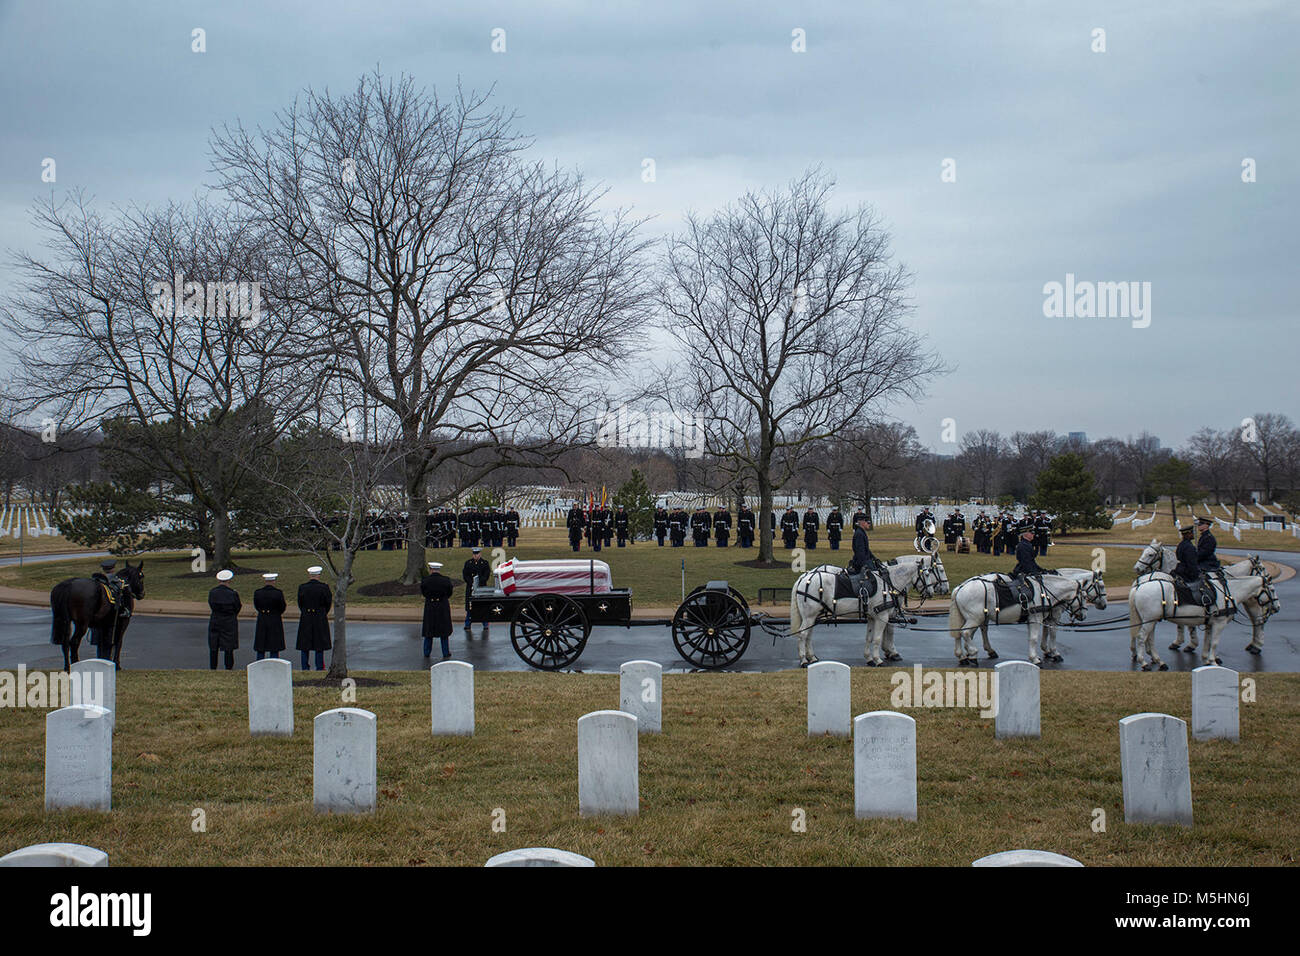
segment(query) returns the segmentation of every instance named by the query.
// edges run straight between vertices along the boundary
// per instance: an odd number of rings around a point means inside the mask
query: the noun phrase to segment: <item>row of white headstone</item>
[[[108,855],[100,849],[72,843],[47,843],[24,847],[0,857],[0,867],[108,867]],[[545,847],[530,847],[505,852],[493,856],[485,863],[485,867],[595,867],[595,862],[588,857],[569,851]],[[1020,849],[993,854],[974,861],[974,867],[1077,867],[1083,865],[1072,858],[1046,851]]]
[[[808,733],[854,737],[855,814],[860,818],[917,818],[916,722],[911,716],[892,711],[873,711],[851,719],[850,668],[839,662],[818,662],[808,669]],[[578,719],[579,815],[635,814],[639,811],[638,734],[662,730],[662,667],[653,661],[632,661],[620,670],[620,709],[593,712]],[[82,703],[59,709],[47,715],[45,809],[73,807],[110,811],[115,674],[110,661],[87,661],[74,667],[103,676],[102,704]],[[1166,714],[1132,714],[1120,721],[1125,818],[1130,822],[1192,823],[1186,722]],[[365,710],[345,706],[318,714],[313,722],[313,805],[319,812],[371,812],[377,797],[377,715]],[[248,665],[250,732],[256,736],[293,734],[292,668],[288,661],[269,659]],[[1039,670],[1025,661],[998,664],[995,734],[1000,738],[1041,736]],[[1229,669],[1210,665],[1193,671],[1192,737],[1239,739],[1237,673]],[[463,662],[443,662],[431,667],[431,730],[434,735],[474,734],[473,666]]]

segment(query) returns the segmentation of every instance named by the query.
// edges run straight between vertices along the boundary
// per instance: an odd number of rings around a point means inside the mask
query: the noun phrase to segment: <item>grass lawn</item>
[[[577,555],[571,552],[564,529],[526,529],[519,546],[509,550],[508,556],[529,559],[573,557],[596,558],[610,564],[615,586],[633,588],[635,607],[674,607],[682,597],[682,561],[686,566],[686,591],[713,579],[726,579],[754,604],[759,587],[789,587],[797,576],[791,567],[792,553],[779,546],[774,555],[780,566],[768,569],[745,567],[741,562],[754,560],[758,549],[661,547],[652,541],[593,552],[585,548]],[[1178,537],[1167,514],[1151,526],[1134,531],[1126,525],[1108,532],[1072,535],[1060,538],[1041,562],[1046,567],[1092,567],[1095,549],[1114,543],[1146,543],[1154,536],[1174,545]],[[146,559],[146,598],[205,602],[218,568],[210,565],[206,573],[193,573],[189,552],[153,555]],[[291,596],[306,577],[304,569],[318,559],[288,552],[238,552],[236,556],[238,571],[234,585],[248,605],[264,571],[280,572],[280,586]],[[349,595],[350,606],[419,606],[419,596],[366,596],[361,589],[397,579],[405,565],[406,551],[362,551],[354,569],[357,580]],[[0,584],[43,592],[70,575],[88,575],[98,569],[98,558],[0,568]],[[1013,556],[950,553],[940,550],[952,586],[987,570],[1009,571],[1015,564]],[[1300,542],[1288,533],[1246,532],[1242,544],[1221,531],[1218,536],[1222,550],[1291,549]],[[912,531],[895,526],[884,526],[871,534],[873,552],[884,558],[914,553]],[[1128,585],[1137,554],[1130,548],[1106,550],[1107,584]],[[831,551],[822,538],[817,549],[805,552],[806,567],[827,563],[842,565],[852,557],[847,537],[838,551]],[[470,556],[468,549],[427,550],[427,559],[445,562],[445,573],[459,584],[463,564]]]
[[[341,703],[338,689],[302,686],[295,690],[296,732],[291,740],[248,737],[245,678],[240,672],[121,672],[111,814],[43,811],[44,710],[0,709],[0,853],[38,842],[72,841],[105,849],[114,865],[480,865],[497,851],[539,845],[577,851],[604,865],[966,865],[982,855],[1012,848],[1040,848],[1065,853],[1089,865],[1294,865],[1300,840],[1294,797],[1300,785],[1300,674],[1258,674],[1258,701],[1241,707],[1242,743],[1190,742],[1194,828],[1124,824],[1117,720],[1132,713],[1153,710],[1190,718],[1190,674],[1043,672],[1041,740],[998,741],[991,722],[966,709],[912,709],[918,725],[919,821],[855,821],[851,741],[806,736],[805,673],[665,675],[664,734],[640,738],[640,817],[581,819],[577,812],[576,721],[585,712],[617,706],[618,684],[615,676],[493,672],[477,674],[477,734],[472,738],[431,738],[428,680],[424,673],[368,673],[392,686],[358,687],[356,705],[378,714],[379,809],[370,817],[318,816],[312,810],[312,717]],[[890,671],[853,670],[853,713],[889,708]],[[1091,830],[1094,807],[1106,811],[1105,833]],[[806,812],[807,832],[792,832],[794,810]],[[506,832],[493,832],[493,810],[504,809]],[[193,832],[192,821],[201,808],[207,832]]]

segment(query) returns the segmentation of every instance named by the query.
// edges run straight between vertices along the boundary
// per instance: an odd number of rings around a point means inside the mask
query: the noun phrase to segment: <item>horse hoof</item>
[[[1196,649],[1194,646],[1189,645],[1189,646],[1182,648],[1183,651],[1189,653],[1195,653]]]
[[[1182,649],[1181,645],[1177,643],[1173,643],[1168,645],[1168,649],[1177,651]]]
[[[865,666],[874,667],[880,666],[878,662],[873,659],[868,659]]]
[[[1169,668],[1167,663],[1161,662],[1159,666],[1159,671],[1167,671]]]
[[[1262,653],[1261,649],[1253,646],[1247,646],[1246,649],[1250,653],[1258,655]]]
[[[806,661],[800,660],[800,668],[806,668],[810,665],[811,661]]]
[[[1150,671],[1152,668],[1152,664],[1148,663],[1141,665],[1141,671]]]
[[[1220,665],[1220,667],[1223,663],[1222,659],[1216,657],[1215,660],[1216,665]]]
[[[996,651],[989,651],[986,656],[990,659],[995,659],[999,656]]]
[[[895,653],[887,654],[885,659],[889,661],[897,661],[902,659],[901,654]]]

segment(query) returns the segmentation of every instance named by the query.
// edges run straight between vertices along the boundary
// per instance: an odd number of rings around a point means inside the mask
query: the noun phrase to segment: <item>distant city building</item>
[[[1068,439],[1070,443],[1082,445],[1086,446],[1088,443],[1086,432],[1080,431],[1072,431],[1068,433]]]

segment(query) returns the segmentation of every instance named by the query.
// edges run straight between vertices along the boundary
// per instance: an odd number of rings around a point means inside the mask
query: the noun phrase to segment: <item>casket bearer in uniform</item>
[[[332,595],[329,587],[320,580],[322,566],[313,566],[307,569],[309,580],[300,585],[297,598],[300,615],[295,648],[301,652],[302,670],[309,670],[309,655],[314,651],[317,671],[324,670],[324,651],[332,648],[329,626],[328,614],[332,607]]]
[[[233,669],[235,651],[238,647],[238,614],[243,606],[238,594],[227,584],[233,577],[233,572],[224,569],[216,574],[218,585],[210,591],[208,602],[211,610],[208,634],[210,657],[210,669],[217,670],[218,652],[224,652],[225,670]]]
[[[257,654],[257,660],[261,660],[268,654],[273,658],[278,659],[280,651],[286,649],[282,617],[287,606],[283,592],[274,583],[278,577],[278,573],[266,573],[261,575],[266,583],[254,593],[253,600],[257,616],[255,630],[254,649]]]
[[[464,564],[462,576],[466,586],[465,601],[466,614],[464,627],[467,637],[471,632],[470,608],[473,589],[477,586],[486,586],[491,572],[490,563],[481,557],[482,548],[477,546],[472,549],[472,557]],[[490,624],[484,621],[482,636],[487,639],[490,635]]]
[[[440,573],[443,564],[437,562],[428,562],[430,573],[421,580],[420,589],[425,601],[422,622],[423,656],[430,659],[434,637],[440,640],[443,659],[450,657],[449,640],[453,627],[450,606],[450,598],[453,593],[453,582]]]

